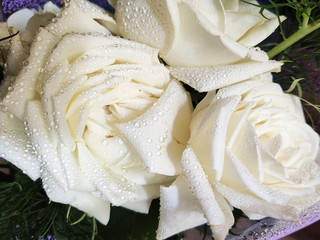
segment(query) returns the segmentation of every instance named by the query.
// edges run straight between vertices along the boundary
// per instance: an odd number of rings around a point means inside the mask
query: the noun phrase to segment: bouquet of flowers
[[[0,185],[0,236],[7,239],[197,239],[190,234],[198,233],[198,239],[276,239],[319,219],[320,182],[319,119],[319,53],[320,3],[314,0],[258,2],[254,0],[158,0],[123,0],[97,1],[78,0],[52,1],[11,1],[2,1],[4,22],[0,24],[2,60],[1,64],[2,80],[0,87],[0,154],[8,163],[1,166],[10,170]],[[279,25],[279,31],[271,35]]]

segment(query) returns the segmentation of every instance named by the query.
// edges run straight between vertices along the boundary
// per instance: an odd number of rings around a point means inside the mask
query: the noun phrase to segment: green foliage
[[[107,240],[116,240],[120,239],[127,240],[152,240],[156,239],[156,232],[158,223],[159,209],[159,200],[154,200],[152,204],[150,209],[149,214],[141,214],[125,209],[121,207],[112,207],[110,219],[109,223],[105,226],[99,225],[99,233],[103,236],[107,236]]]
[[[58,240],[94,240],[102,240],[107,238],[109,240],[154,240],[158,223],[159,207],[159,201],[155,200],[152,204],[149,214],[141,214],[119,207],[112,207],[110,221],[107,226],[102,225],[93,218],[70,206],[49,201],[43,189],[40,181],[33,182],[30,178],[14,167],[10,165],[11,170],[15,170],[15,182],[1,183],[0,188],[0,239],[13,240],[47,239],[47,236],[54,236]]]
[[[3,183],[0,186],[0,238],[8,240],[39,239],[43,236],[53,235],[59,239],[92,239],[93,219],[88,217],[84,219],[77,225],[71,225],[70,223],[74,222],[84,214],[73,207],[70,211],[68,218],[65,217],[69,207],[66,205],[50,202],[43,190],[40,181],[33,182],[29,177],[24,174],[19,170],[11,166],[12,170],[16,171],[15,176],[15,182]]]

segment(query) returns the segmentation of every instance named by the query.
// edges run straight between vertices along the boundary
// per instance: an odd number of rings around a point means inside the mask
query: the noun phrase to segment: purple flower
[[[39,10],[39,7],[43,7],[43,5],[47,2],[49,1],[45,0],[4,0],[2,2],[2,8],[4,13],[6,14],[10,14],[14,12],[24,8],[35,9]],[[61,7],[60,0],[51,0],[53,3]]]
[[[37,11],[40,7],[42,8],[46,2],[50,1],[48,0],[4,0],[2,1],[2,5],[0,8],[2,8],[2,13],[0,17],[1,21],[5,20],[13,13],[21,9],[27,8],[32,9],[36,9]],[[90,0],[88,1],[92,2],[105,9],[112,13],[114,13],[114,9],[109,5],[107,0]],[[53,3],[60,7],[62,7],[60,0],[51,0]]]

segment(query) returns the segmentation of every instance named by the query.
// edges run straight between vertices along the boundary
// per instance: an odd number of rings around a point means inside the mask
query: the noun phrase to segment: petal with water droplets
[[[144,114],[134,120],[130,121],[127,123],[117,124],[117,127],[130,141],[139,153],[150,172],[174,176],[180,172],[180,164],[178,160],[189,137],[189,132],[187,131],[191,117],[192,105],[191,107],[190,99],[179,82],[172,80],[166,90],[156,103]]]
[[[32,179],[35,180],[40,177],[40,165],[36,155],[32,146],[31,140],[25,131],[25,127],[23,122],[12,114],[8,112],[0,105],[0,156],[13,164],[20,169]]]
[[[190,190],[190,186],[186,179],[184,175],[180,175],[169,187],[161,187],[160,202],[160,213],[159,226],[157,232],[157,239],[165,239],[173,235],[183,231],[203,224],[207,222],[207,221],[197,200]]]
[[[280,71],[280,67],[282,63],[275,61],[268,61],[262,63],[252,62],[235,64],[231,65],[214,67],[169,67],[170,72],[174,77],[196,89],[197,91],[201,92],[205,92],[214,90],[230,85],[240,82],[267,72],[274,72]]]

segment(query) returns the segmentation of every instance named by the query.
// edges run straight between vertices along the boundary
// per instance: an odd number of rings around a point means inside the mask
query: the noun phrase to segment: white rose
[[[192,109],[191,102],[183,87],[174,79],[170,80],[169,71],[158,61],[158,51],[148,46],[112,36],[103,25],[111,26],[115,23],[103,10],[86,1],[75,0],[67,3],[64,10],[45,29],[41,29],[33,44],[28,59],[1,101],[0,110],[0,152],[2,156],[20,168],[33,179],[41,178],[46,192],[51,200],[72,205],[93,216],[105,224],[109,221],[110,203],[141,212],[148,212],[151,200],[159,196],[159,185],[170,183],[175,175],[181,171],[180,160],[185,145],[189,137],[188,127],[190,122]]]
[[[259,13],[260,8],[237,0],[232,1],[204,0],[162,0],[158,1],[146,0],[115,0],[111,2],[115,8],[115,18],[119,28],[119,33],[126,38],[141,42],[160,49],[160,55],[169,66],[173,76],[190,85],[198,91],[209,91],[250,78],[268,71],[278,71],[277,67],[268,62],[267,54],[254,46],[271,34],[278,25],[278,18],[272,13],[267,11],[263,12],[267,19]],[[210,89],[204,89],[201,81],[211,81]],[[238,76],[237,69],[242,69],[246,76]],[[235,79],[229,77],[229,73],[235,73]],[[252,76],[251,69],[258,73]],[[255,0],[250,3],[257,4]]]
[[[263,13],[271,20],[268,20],[259,13],[260,8],[251,5],[237,0],[233,1],[193,0],[162,0],[158,1],[146,0],[118,0],[114,1],[115,8],[115,18],[119,26],[120,33],[127,38],[142,42],[160,49],[160,55],[170,66],[209,66],[226,65],[231,64],[246,58],[260,61],[264,59],[266,55],[246,46],[254,46],[259,43],[272,33],[278,25],[278,18],[273,14],[266,11]],[[250,2],[258,4],[255,0]]]
[[[320,200],[319,137],[310,126],[305,123],[301,105],[297,97],[283,93],[279,85],[272,82],[271,75],[265,74],[257,78],[219,90],[217,94],[210,92],[194,111],[191,127],[191,136],[182,158],[182,163],[187,181],[181,176],[170,188],[162,188],[161,199],[161,210],[160,227],[158,233],[160,239],[175,233],[206,222],[210,225],[215,239],[224,239],[234,221],[232,214],[232,206],[240,209],[251,219],[259,219],[266,216],[293,221],[298,219],[300,212]],[[189,186],[197,200],[197,205],[188,187]],[[180,198],[184,207],[183,211],[179,206]],[[193,218],[186,221],[185,217],[192,214]]]

